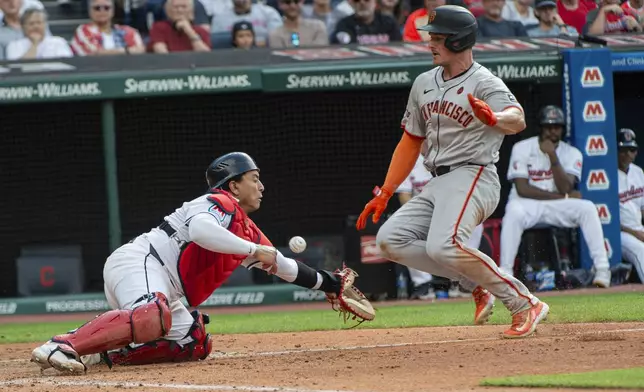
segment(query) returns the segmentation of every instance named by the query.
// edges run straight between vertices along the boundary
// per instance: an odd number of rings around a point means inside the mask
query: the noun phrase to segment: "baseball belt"
[[[463,166],[470,165],[478,166],[483,167],[487,166],[487,164],[485,164],[469,163],[469,162],[464,164],[453,166],[439,166],[429,172],[433,175],[431,176],[437,177],[448,173],[451,171]]]
[[[177,232],[176,231],[167,221],[165,221],[160,225],[157,227],[162,230],[170,237]]]

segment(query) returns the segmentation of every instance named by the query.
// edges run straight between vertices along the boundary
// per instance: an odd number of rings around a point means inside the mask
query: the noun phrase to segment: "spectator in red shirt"
[[[425,7],[414,11],[408,17],[405,23],[403,31],[403,41],[412,42],[429,42],[429,34],[424,31],[418,31],[417,29],[428,24],[428,14],[436,8],[446,4],[446,0],[424,0]]]
[[[596,8],[596,6],[594,2],[590,0],[557,0],[557,11],[564,23],[575,28],[579,34],[582,34],[584,26],[586,23],[586,16],[589,11]]]
[[[145,48],[139,32],[135,29],[128,26],[113,24],[114,10],[114,4],[112,0],[91,0],[89,6],[89,15],[92,22],[78,26],[71,41],[71,47],[74,53],[79,56],[96,55],[132,54],[145,53]]]
[[[601,8],[590,11],[587,15],[587,20],[584,29],[584,33],[592,35],[596,35],[631,32],[641,32],[642,28],[639,21],[639,17],[636,11],[620,7],[619,0],[602,0]]]
[[[639,16],[640,21],[644,20],[644,0],[628,0],[623,2],[621,6],[624,10],[628,10],[633,11]]]
[[[183,51],[191,51],[206,52],[211,50],[210,34],[202,27],[193,23],[194,17],[194,0],[167,0],[165,7],[165,11],[167,16],[167,20],[155,22],[150,31],[150,36],[149,49],[155,53],[163,53]]]

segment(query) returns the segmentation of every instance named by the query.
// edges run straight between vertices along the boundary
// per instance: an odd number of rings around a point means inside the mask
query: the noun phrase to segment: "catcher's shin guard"
[[[170,330],[172,323],[172,318],[167,299],[164,294],[156,292],[143,296],[138,302],[142,305],[136,306],[131,310],[114,310],[103,313],[75,330],[66,334],[54,336],[51,341],[71,348],[77,356],[99,353],[120,348],[132,343],[145,343],[165,336]]]
[[[195,320],[186,337],[192,337],[192,342],[182,346],[176,342],[163,339],[159,339],[136,347],[128,346],[120,350],[110,352],[103,356],[105,361],[110,367],[115,364],[120,365],[142,365],[158,363],[171,362],[199,361],[207,358],[212,349],[212,341],[210,335],[206,332],[205,325],[209,323],[209,319],[208,315],[203,314],[196,310],[193,310],[192,315]]]

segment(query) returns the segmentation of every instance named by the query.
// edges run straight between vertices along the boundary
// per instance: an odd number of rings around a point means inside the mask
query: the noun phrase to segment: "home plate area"
[[[104,366],[91,367],[85,375],[73,376],[58,374],[51,369],[41,373],[37,366],[27,361],[35,344],[0,345],[0,389],[15,391],[121,391],[125,389],[154,391],[341,392],[460,391],[496,390],[477,386],[483,378],[529,374],[563,373],[644,366],[644,325],[640,323],[608,323],[604,324],[543,324],[535,336],[520,340],[505,340],[499,336],[506,326],[483,326],[385,329],[357,329],[336,331],[270,334],[214,335],[215,351],[203,362],[108,368]]]

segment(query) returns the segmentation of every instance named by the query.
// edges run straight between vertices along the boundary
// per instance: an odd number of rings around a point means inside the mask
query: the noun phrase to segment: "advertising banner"
[[[584,200],[590,200],[596,205],[602,226],[604,237],[604,244],[608,254],[610,264],[613,266],[621,261],[619,209],[617,165],[616,131],[611,56],[610,49],[565,50],[563,67],[564,79],[563,89],[564,99],[564,109],[567,121],[569,142],[580,150],[583,155],[582,181],[578,186]],[[585,239],[580,241],[581,250],[580,255],[582,267],[590,269],[593,265]]]
[[[644,52],[612,52],[612,68],[613,72],[640,72],[644,71]]]

